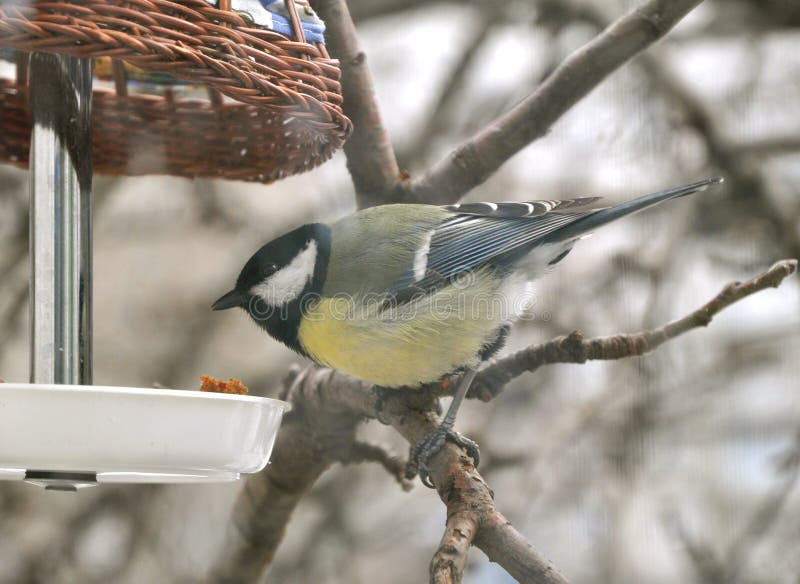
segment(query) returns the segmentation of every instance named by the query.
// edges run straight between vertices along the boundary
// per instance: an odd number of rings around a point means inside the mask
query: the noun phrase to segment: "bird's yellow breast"
[[[500,282],[492,277],[476,277],[474,281],[461,286],[449,286],[423,299],[387,309],[377,298],[373,303],[367,299],[348,296],[323,298],[305,313],[299,328],[298,337],[305,350],[317,361],[372,383],[388,387],[413,386],[436,380],[460,367],[477,365],[479,350],[495,338],[498,328],[507,317],[499,287]]]

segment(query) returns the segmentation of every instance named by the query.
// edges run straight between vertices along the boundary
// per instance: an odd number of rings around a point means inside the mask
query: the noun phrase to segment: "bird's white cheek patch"
[[[291,262],[257,285],[250,290],[251,294],[259,297],[270,306],[280,306],[292,301],[301,293],[313,276],[317,253],[317,242],[312,240],[306,246]]]

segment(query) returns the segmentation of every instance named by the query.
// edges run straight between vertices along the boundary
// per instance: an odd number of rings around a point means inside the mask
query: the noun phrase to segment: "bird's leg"
[[[409,479],[419,473],[422,483],[433,489],[427,469],[427,465],[432,456],[440,451],[448,438],[466,450],[476,466],[479,462],[479,447],[475,442],[452,430],[454,425],[458,410],[477,372],[477,369],[470,369],[463,376],[460,381],[450,405],[443,420],[436,430],[428,434],[419,442],[410,448],[409,461],[406,468],[406,475]]]

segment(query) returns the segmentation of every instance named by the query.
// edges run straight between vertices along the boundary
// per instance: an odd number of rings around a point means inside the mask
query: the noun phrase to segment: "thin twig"
[[[724,177],[733,199],[751,202],[743,216],[762,218],[769,222],[776,239],[783,247],[785,253],[791,256],[800,256],[800,240],[797,236],[791,217],[786,216],[768,194],[767,185],[762,175],[762,165],[758,157],[800,148],[800,142],[794,136],[780,136],[738,144],[728,139],[718,121],[714,109],[709,107],[687,87],[683,80],[672,72],[667,62],[654,51],[642,55],[638,64],[660,95],[680,109],[686,125],[698,133],[705,143],[710,163],[717,168]],[[581,3],[564,0],[547,0],[548,13],[570,21],[580,20],[600,29],[608,26],[608,20],[600,11]],[[732,213],[736,213],[735,207],[729,205]]]
[[[294,379],[286,398],[294,406],[279,433],[271,466],[266,472],[249,479],[235,509],[236,532],[213,572],[215,582],[254,582],[269,564],[281,540],[293,510],[304,494],[322,473],[355,443],[355,428],[363,418],[379,419],[392,426],[412,445],[436,428],[438,421],[432,410],[431,394],[423,391],[385,391],[330,369],[310,367]],[[471,537],[479,548],[520,582],[542,584],[567,582],[496,509],[491,490],[473,465],[470,457],[454,444],[448,443],[429,463],[430,476],[452,519],[441,542],[455,547],[437,552],[431,567],[432,571],[457,577],[464,564],[463,551]],[[765,272],[747,282],[729,284],[712,300],[683,318],[656,329],[636,334],[586,340],[575,334],[533,347],[499,361],[479,374],[491,388],[520,374],[550,363],[581,363],[590,359],[616,359],[642,354],[694,328],[708,325],[713,317],[726,307],[758,291],[777,286],[797,269],[797,260],[782,260]]]
[[[472,466],[462,465],[448,467],[449,478],[447,490],[440,490],[440,495],[447,505],[448,517],[444,534],[430,565],[430,583],[456,583],[461,582],[470,546],[473,542],[493,561],[500,565],[519,582],[534,584],[566,584],[567,580],[547,559],[540,555],[526,539],[494,506],[493,493]]]
[[[400,172],[390,140],[382,121],[375,95],[372,77],[366,62],[366,55],[359,45],[358,37],[345,0],[312,0],[311,4],[327,24],[327,42],[333,56],[339,59],[342,75],[343,111],[353,122],[354,132],[344,146],[348,169],[354,184],[358,207],[362,208],[389,202],[388,197],[400,178]]]
[[[691,535],[680,520],[676,520],[673,529],[677,538],[682,545],[692,568],[700,581],[706,584],[729,584],[726,578],[726,571],[723,562],[714,549],[704,542],[699,541]]]
[[[502,567],[519,582],[525,584],[565,584],[567,580],[550,561],[543,557],[509,521],[502,514],[495,510],[483,524],[475,540],[475,545],[481,549],[491,560],[500,563],[497,558],[502,558]]]
[[[800,451],[800,434],[785,457],[785,463],[782,469],[784,475],[772,489],[766,495],[754,511],[742,530],[730,545],[725,555],[725,562],[726,582],[746,581],[742,573],[753,550],[778,521],[786,516],[785,511],[788,500],[800,481],[800,460],[797,456]]]
[[[399,158],[407,164],[411,164],[415,161],[424,161],[430,152],[435,140],[444,133],[446,120],[454,102],[466,78],[499,19],[499,13],[496,7],[493,11],[486,10],[481,15],[481,20],[472,36],[468,40],[464,49],[458,61],[451,70],[435,103],[430,109],[425,121],[420,124],[418,135],[404,151],[398,154]]]
[[[462,511],[448,514],[445,530],[439,545],[432,559],[430,566],[430,582],[439,584],[461,583],[467,559],[467,554],[477,532],[478,528],[475,518],[469,511]]]
[[[769,195],[767,185],[761,171],[762,164],[747,152],[737,148],[726,139],[713,111],[688,89],[683,81],[677,76],[656,56],[647,55],[642,60],[643,68],[660,93],[682,108],[686,124],[695,130],[705,142],[710,162],[719,169],[725,179],[733,201],[749,202],[745,216],[763,218],[769,223],[776,240],[787,254],[800,257],[800,239],[796,234],[794,218],[786,214]]]
[[[423,177],[412,182],[406,181],[397,186],[401,193],[394,198],[410,202],[421,202],[437,204],[452,202],[486,180],[509,159],[527,145],[546,134],[557,120],[615,70],[663,36],[702,0],[649,0],[621,18],[594,39],[568,57],[531,95],[458,148]]]
[[[529,347],[497,361],[478,373],[469,395],[487,401],[497,396],[508,382],[526,372],[532,372],[544,365],[558,363],[583,363],[589,360],[610,360],[642,355],[655,349],[662,344],[695,328],[708,326],[714,316],[730,305],[761,290],[778,285],[797,270],[797,259],[786,259],[778,262],[765,272],[746,282],[729,284],[713,299],[688,315],[656,329],[637,333],[590,339],[584,339],[580,330],[545,343]]]
[[[762,163],[757,157],[783,151],[791,151],[800,148],[800,141],[790,136],[777,137],[737,144],[728,139],[716,118],[715,111],[704,104],[702,100],[689,89],[681,78],[673,73],[665,60],[655,51],[641,55],[638,64],[660,95],[680,109],[686,125],[698,133],[705,143],[710,163],[717,168],[724,177],[733,199],[750,203],[745,213],[738,212],[734,206],[727,206],[730,213],[742,216],[762,218],[770,224],[772,233],[787,255],[800,257],[800,242],[791,217],[785,214],[768,194],[767,185],[762,175]],[[547,13],[552,17],[573,22],[577,20],[587,23],[602,30],[609,24],[602,12],[578,2],[563,0],[546,0]]]
[[[800,433],[797,439],[786,454],[780,470],[786,475],[766,494],[742,529],[724,552],[720,553],[711,545],[690,534],[679,517],[668,517],[679,539],[683,545],[693,568],[701,580],[710,584],[734,584],[738,582],[748,582],[746,570],[750,557],[769,531],[781,519],[785,517],[784,511],[787,503],[800,478]]]
[[[792,153],[800,151],[800,137],[794,134],[784,135],[779,134],[760,138],[752,139],[752,140],[733,143],[731,145],[732,150],[738,155],[747,155],[768,156]]]
[[[404,491],[409,491],[413,487],[413,483],[405,477],[406,462],[380,445],[356,441],[344,452],[340,454],[338,460],[343,464],[355,464],[367,462],[374,462],[380,464],[400,485]]]

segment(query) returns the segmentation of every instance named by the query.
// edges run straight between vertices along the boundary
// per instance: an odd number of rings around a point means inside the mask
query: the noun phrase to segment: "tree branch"
[[[344,374],[329,369],[310,367],[295,379],[287,397],[294,409],[281,427],[270,467],[264,472],[249,478],[235,507],[233,532],[229,537],[229,543],[213,569],[211,582],[242,583],[256,581],[271,561],[293,510],[300,498],[326,468],[352,445],[356,425],[364,418],[380,418],[391,425],[411,443],[415,443],[437,427],[438,421],[431,410],[432,400],[430,391],[383,391]],[[456,446],[448,443],[430,463],[430,475],[448,509],[448,514],[471,513],[469,520],[478,525],[478,533],[485,527],[509,547],[480,540],[476,543],[487,555],[520,581],[541,584],[562,584],[566,582],[553,566],[538,554],[495,508],[491,490],[474,467],[470,458]]]
[[[670,71],[668,67],[654,56],[649,55],[642,62],[644,70],[661,93],[680,107],[683,111],[687,124],[698,132],[706,144],[710,162],[719,169],[725,178],[734,201],[748,201],[748,215],[762,218],[768,221],[777,241],[783,246],[784,252],[793,256],[800,256],[800,239],[797,235],[793,217],[787,216],[769,195],[766,183],[761,173],[762,163],[753,159],[750,153],[736,147],[727,141],[715,118],[714,112],[686,88],[684,83]]]
[[[443,133],[446,127],[445,123],[448,118],[448,110],[452,109],[452,105],[458,96],[458,90],[462,88],[465,78],[470,71],[491,33],[500,19],[500,14],[496,7],[492,10],[487,9],[482,12],[483,17],[476,30],[468,41],[459,59],[449,73],[435,103],[430,109],[424,122],[420,124],[418,134],[404,151],[399,152],[399,159],[406,164],[416,161],[423,161],[427,158],[435,139]]]
[[[532,95],[457,150],[419,182],[400,184],[398,165],[375,102],[372,81],[344,0],[311,0],[328,25],[331,50],[342,62],[345,111],[354,122],[356,132],[344,148],[360,207],[397,200],[448,202],[486,179],[517,151],[543,134],[568,109],[626,61],[659,38],[702,0],[651,0],[618,21],[582,49],[570,56]],[[257,580],[272,560],[295,506],[320,475],[335,461],[377,460],[390,469],[396,466],[384,451],[355,441],[355,428],[364,418],[376,418],[392,426],[413,445],[438,426],[433,411],[437,396],[429,391],[384,391],[332,370],[311,367],[294,379],[285,397],[294,407],[279,431],[272,463],[267,471],[248,480],[234,510],[234,532],[212,573],[214,582],[249,582]],[[562,584],[567,580],[522,537],[494,506],[493,493],[464,452],[449,442],[429,463],[429,473],[448,512],[445,532],[430,567],[431,582],[460,582],[469,548],[473,543],[521,583]],[[646,352],[694,327],[707,325],[715,314],[732,303],[767,286],[775,286],[796,269],[796,261],[786,260],[750,282],[730,285],[699,311],[654,331],[586,341],[577,333],[508,357],[482,371],[480,381],[496,393],[509,379],[548,363],[621,358]]]
[[[764,544],[765,537],[778,521],[786,517],[785,510],[788,501],[800,478],[800,432],[779,465],[779,472],[785,476],[773,487],[765,495],[741,530],[723,552],[716,551],[714,547],[689,534],[679,514],[672,520],[677,537],[682,543],[695,571],[702,581],[711,584],[724,584],[749,581],[745,572],[752,552]]]
[[[495,507],[492,491],[474,466],[471,458],[456,445],[448,443],[429,463],[430,477],[447,509],[448,518],[444,535],[430,565],[431,583],[460,582],[466,560],[466,553],[473,538],[475,544],[486,553],[490,560],[497,563],[519,582],[535,584],[566,584],[566,580],[553,565],[539,554]],[[411,444],[415,444],[439,425],[430,410],[420,409],[416,399],[426,400],[424,393],[416,396],[405,392],[391,392],[383,397],[381,410],[367,413],[372,417],[380,416],[398,431]]]
[[[662,344],[695,328],[708,326],[716,314],[737,301],[767,288],[779,286],[782,281],[797,270],[798,260],[788,259],[778,262],[765,272],[744,283],[730,283],[710,301],[688,315],[654,330],[602,338],[584,339],[580,330],[546,343],[529,347],[497,361],[479,372],[468,395],[488,401],[497,396],[508,382],[526,372],[532,372],[544,365],[558,363],[583,363],[589,360],[610,360],[642,355],[654,350]]]
[[[696,131],[706,144],[710,164],[718,168],[725,179],[733,199],[751,202],[746,213],[740,213],[735,206],[728,205],[730,214],[762,218],[769,222],[776,239],[783,247],[787,255],[800,257],[800,239],[796,235],[793,221],[784,214],[767,192],[767,186],[761,174],[762,163],[756,157],[800,149],[800,141],[787,135],[752,141],[746,144],[731,143],[725,136],[716,119],[715,112],[694,95],[681,79],[670,71],[668,64],[654,52],[643,55],[638,63],[660,95],[680,109],[686,125]],[[560,21],[583,21],[599,29],[605,28],[609,24],[602,12],[583,4],[565,0],[545,0],[548,14]]]
[[[292,411],[285,415],[275,444],[269,467],[262,473],[249,477],[234,507],[225,548],[211,571],[210,582],[230,584],[249,584],[258,580],[272,560],[296,505],[321,475],[337,459],[337,454],[354,442],[355,432],[360,416],[328,404],[322,395],[315,395],[316,386],[309,383],[313,378],[307,370],[292,379],[286,398],[292,405]]]
[[[468,551],[471,546],[478,528],[476,520],[472,513],[466,510],[450,514],[448,509],[448,515],[445,530],[439,545],[432,559],[430,566],[430,581],[437,584],[445,584],[458,583],[462,581],[464,569],[466,565]]]
[[[522,584],[542,584],[549,583],[558,584],[567,583],[566,578],[559,572],[555,566],[536,551],[521,533],[519,533],[501,513],[495,510],[484,522],[475,539],[475,543],[492,561],[496,561],[511,575]],[[503,558],[502,563],[495,558]]]
[[[415,444],[439,425],[433,410],[437,395],[427,390],[385,391],[333,370],[310,367],[294,378],[285,397],[294,407],[280,429],[271,466],[263,473],[249,478],[234,510],[235,531],[212,574],[215,582],[253,582],[269,564],[296,504],[326,468],[356,447],[355,428],[364,418],[379,419],[395,428],[409,443]],[[431,582],[460,582],[470,542],[477,546],[521,583],[564,584],[566,579],[526,541],[494,506],[493,493],[464,451],[449,442],[429,463],[430,476],[448,510],[446,529],[431,565]],[[643,354],[694,328],[707,326],[716,314],[737,301],[769,287],[776,287],[797,270],[797,260],[784,260],[747,282],[728,284],[716,297],[690,314],[656,329],[635,334],[585,340],[577,333],[520,351],[485,368],[476,379],[481,385],[478,396],[490,400],[508,380],[549,363],[581,363],[591,359],[616,359]],[[371,449],[368,455],[363,452],[365,460],[378,458]]]
[[[383,446],[359,441],[355,441],[348,450],[344,452],[338,457],[338,461],[344,464],[355,464],[367,462],[374,462],[380,464],[400,485],[404,491],[409,491],[413,487],[413,483],[405,477],[406,462],[388,451]]]
[[[485,181],[510,158],[533,141],[545,135],[558,119],[609,75],[634,56],[662,37],[702,0],[650,0],[621,18],[594,39],[570,56],[527,98],[458,148],[422,178],[412,182],[406,181],[398,185],[399,193],[393,198],[407,202],[422,202],[435,204],[450,203]]]
[[[326,38],[333,57],[339,58],[342,74],[343,112],[353,121],[354,131],[344,146],[348,169],[354,184],[358,207],[362,208],[389,202],[388,198],[400,178],[400,172],[391,143],[382,121],[375,95],[373,82],[366,60],[366,55],[360,47],[356,32],[345,0],[311,0],[311,4],[325,22],[327,27]]]

